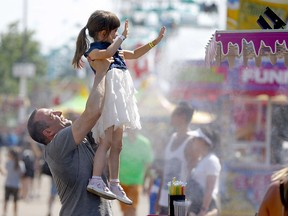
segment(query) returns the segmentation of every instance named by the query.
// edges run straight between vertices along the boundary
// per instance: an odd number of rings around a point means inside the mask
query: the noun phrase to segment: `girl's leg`
[[[107,152],[109,149],[111,145],[112,139],[113,127],[109,127],[105,132],[105,138],[101,141],[99,146],[96,152],[94,157],[93,170],[93,175],[88,184],[87,189],[90,192],[100,196],[107,199],[115,199],[116,197],[110,190],[104,182],[101,177],[107,160]]]
[[[103,172],[104,168],[106,164],[107,158],[107,153],[110,148],[112,144],[113,127],[109,127],[105,132],[105,136],[104,139],[101,140],[101,143],[98,147],[94,157],[93,172],[93,176],[101,176]]]
[[[126,195],[126,194],[120,184],[119,177],[120,154],[122,147],[123,129],[121,128],[117,128],[113,133],[113,141],[111,146],[109,158],[110,178],[110,187],[111,191],[115,194],[117,199],[122,202],[131,206],[132,202]]]
[[[113,138],[110,151],[109,158],[110,180],[111,179],[119,179],[119,171],[120,157],[120,153],[122,149],[122,143],[123,133],[123,129],[121,128],[119,128],[114,131],[113,132],[112,138]]]

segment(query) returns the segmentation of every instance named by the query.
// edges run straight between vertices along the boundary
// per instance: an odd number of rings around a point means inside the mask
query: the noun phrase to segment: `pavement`
[[[34,180],[32,197],[28,200],[19,200],[18,205],[18,216],[47,216],[48,210],[48,202],[50,191],[50,177],[42,174],[41,178]],[[149,203],[147,195],[141,195],[139,202],[139,205],[137,211],[137,216],[147,216],[149,209]],[[2,216],[3,212],[4,186],[5,176],[0,174],[0,216]],[[61,206],[58,196],[54,203],[51,216],[58,216]],[[122,216],[118,202],[120,202],[116,200],[112,202],[112,206],[113,216]],[[7,216],[13,216],[13,202],[11,199],[8,203]],[[4,157],[1,158],[0,164],[2,168],[5,163],[5,155]],[[3,156],[3,150],[1,155]]]

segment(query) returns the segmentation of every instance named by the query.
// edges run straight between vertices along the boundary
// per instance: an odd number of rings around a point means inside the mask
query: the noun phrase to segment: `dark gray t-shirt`
[[[86,189],[89,179],[92,174],[93,166],[94,152],[88,140],[84,139],[80,145],[76,145],[72,133],[71,127],[67,127],[59,132],[49,144],[45,148],[45,158],[50,168],[55,181],[62,206],[60,212],[60,216],[112,216],[111,201],[99,197],[90,193]]]

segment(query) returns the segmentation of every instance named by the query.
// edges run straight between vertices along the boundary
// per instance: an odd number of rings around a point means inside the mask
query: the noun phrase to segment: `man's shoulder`
[[[59,131],[54,137],[51,141],[51,142],[46,145],[45,148],[46,151],[51,152],[51,151],[60,153],[64,149],[71,145],[76,145],[73,138],[71,126],[68,126]]]

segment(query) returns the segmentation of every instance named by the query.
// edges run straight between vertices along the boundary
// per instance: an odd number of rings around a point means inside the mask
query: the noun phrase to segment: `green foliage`
[[[46,66],[47,64],[45,58],[41,55],[40,50],[40,45],[37,41],[33,40],[34,31],[25,31],[21,32],[19,29],[19,24],[20,23],[16,22],[9,25],[7,32],[1,33],[0,42],[0,94],[5,94],[14,95],[18,94],[19,90],[18,86],[19,82],[18,78],[14,77],[12,73],[12,68],[15,63],[24,62],[29,62],[35,64],[36,70],[35,78],[43,76],[46,72]],[[31,84],[34,78],[31,78],[29,82]]]

